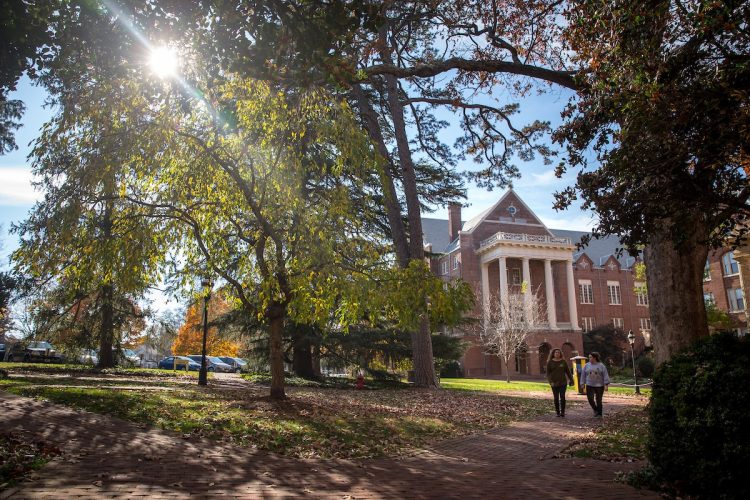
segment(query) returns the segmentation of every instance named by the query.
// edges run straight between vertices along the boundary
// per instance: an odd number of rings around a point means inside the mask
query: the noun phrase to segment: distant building
[[[703,286],[705,302],[713,302],[717,308],[728,312],[732,324],[732,328],[739,336],[748,334],[747,311],[743,281],[746,287],[750,284],[750,269],[748,265],[748,247],[733,251],[722,248],[710,252],[705,266]]]
[[[424,218],[423,225],[426,247],[435,255],[430,262],[433,272],[447,280],[462,278],[474,288],[478,303],[471,315],[481,319],[483,305],[502,294],[520,292],[522,283],[526,282],[531,293],[535,293],[546,308],[546,323],[542,324],[531,334],[510,368],[513,375],[543,375],[550,349],[561,348],[567,358],[573,355],[573,351],[583,354],[583,332],[608,323],[627,331],[632,329],[637,335],[639,349],[650,342],[650,321],[647,295],[640,290],[632,272],[636,259],[624,255],[618,258],[615,254],[620,242],[614,236],[593,241],[579,252],[575,247],[585,232],[547,228],[511,188],[495,204],[470,221],[462,222],[460,205],[450,205],[448,220]],[[461,361],[466,377],[504,377],[504,368],[497,357],[484,354],[476,336],[469,331],[455,333],[466,337],[472,344]]]

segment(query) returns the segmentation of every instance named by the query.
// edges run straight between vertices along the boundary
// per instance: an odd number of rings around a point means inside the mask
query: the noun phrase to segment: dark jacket
[[[554,359],[550,359],[547,364],[546,372],[547,374],[547,378],[551,386],[557,387],[567,385],[569,380],[572,384],[573,378],[571,370],[566,360],[562,359],[559,361],[555,361]]]

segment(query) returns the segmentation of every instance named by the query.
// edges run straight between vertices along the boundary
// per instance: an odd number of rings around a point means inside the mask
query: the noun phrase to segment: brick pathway
[[[586,433],[597,424],[587,406],[571,409],[567,419],[545,417],[500,428],[480,435],[443,442],[412,457],[399,460],[387,459],[353,461],[293,459],[200,439],[185,440],[175,433],[148,428],[114,418],[0,392],[0,429],[41,434],[61,448],[65,453],[34,474],[33,480],[1,493],[0,498],[93,498],[134,497],[167,498],[231,496],[241,498],[478,498],[556,498],[567,499],[591,497],[618,499],[647,497],[656,498],[657,494],[637,490],[613,481],[615,472],[636,468],[638,464],[619,464],[583,459],[552,459],[552,455],[573,439]],[[606,401],[605,411],[614,411],[634,403],[614,398]]]

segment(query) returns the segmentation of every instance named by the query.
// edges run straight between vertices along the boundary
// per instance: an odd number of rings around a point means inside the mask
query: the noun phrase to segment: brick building
[[[546,321],[536,327],[510,368],[513,375],[543,375],[548,352],[553,348],[561,348],[567,358],[575,351],[583,353],[583,332],[608,323],[627,331],[632,329],[637,335],[639,348],[650,341],[650,324],[647,295],[640,292],[633,273],[634,258],[615,255],[619,243],[616,237],[594,240],[580,252],[575,247],[585,232],[548,229],[511,188],[496,203],[472,220],[462,222],[460,205],[449,206],[449,220],[423,218],[426,247],[437,256],[430,259],[433,271],[447,280],[461,278],[472,286],[477,297],[477,305],[471,316],[480,319],[489,301],[499,299],[502,294],[521,293],[521,283],[527,283],[526,293],[535,293],[545,310]],[[473,343],[461,361],[466,377],[502,377],[504,369],[497,357],[484,354],[475,334],[467,330],[459,333]]]
[[[723,248],[710,252],[707,260],[704,275],[703,287],[704,291],[704,301],[713,303],[718,309],[728,312],[733,330],[739,335],[746,335],[748,331],[745,297],[743,290],[743,272],[747,275],[748,269],[740,263],[742,253]],[[737,260],[734,257],[737,252]]]

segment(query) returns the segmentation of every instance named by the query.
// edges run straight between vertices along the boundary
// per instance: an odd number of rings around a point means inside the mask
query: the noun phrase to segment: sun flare
[[[153,49],[150,54],[149,59],[149,65],[153,73],[160,78],[168,78],[176,75],[178,68],[178,59],[176,51],[172,48],[166,46],[162,46]]]

